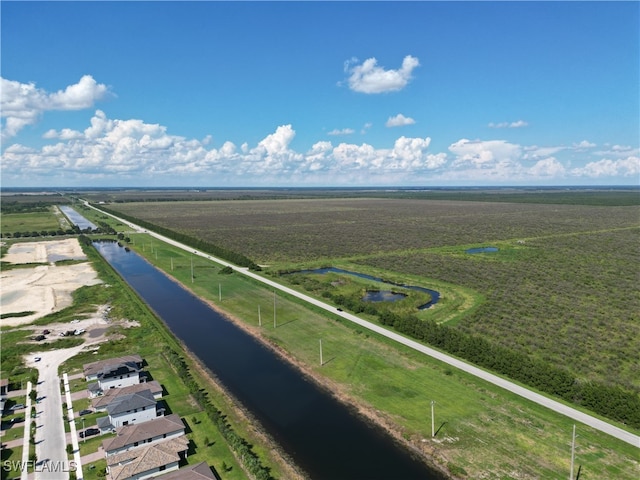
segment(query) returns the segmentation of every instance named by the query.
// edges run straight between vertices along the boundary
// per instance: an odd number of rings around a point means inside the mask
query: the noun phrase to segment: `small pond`
[[[484,253],[496,252],[500,250],[496,247],[479,247],[475,248],[468,249],[464,252],[471,254]]]
[[[326,268],[322,268],[310,270],[303,270],[293,273],[300,273],[307,274],[311,273],[318,274],[325,274],[330,272],[335,273],[352,275],[357,277],[397,286],[427,293],[431,296],[431,301],[417,308],[423,310],[429,308],[440,300],[440,293],[437,291],[418,286],[406,285],[387,281],[381,278],[357,272],[350,271],[333,267],[328,267]],[[367,299],[370,301],[395,301],[400,299],[398,298],[391,300],[375,300]]]
[[[387,290],[368,290],[362,299],[363,301],[374,302],[393,302],[401,300],[407,297],[407,295],[402,293],[394,292]]]

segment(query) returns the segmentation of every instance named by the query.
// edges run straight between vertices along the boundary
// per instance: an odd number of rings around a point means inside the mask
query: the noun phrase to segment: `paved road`
[[[36,414],[36,453],[39,464],[35,474],[36,479],[51,480],[61,480],[69,478],[68,472],[72,468],[66,450],[66,437],[64,427],[63,410],[62,406],[61,385],[58,371],[60,364],[69,358],[76,355],[83,349],[84,345],[67,349],[60,349],[33,354],[26,362],[28,366],[36,367],[39,372],[39,382],[35,387],[38,400],[34,406]],[[37,362],[33,361],[36,355],[42,359]]]
[[[528,389],[453,357],[431,348],[349,313],[340,311],[334,306],[316,299],[266,278],[246,268],[238,267],[223,260],[216,258],[159,234],[147,230],[126,220],[107,213],[85,202],[85,204],[104,214],[109,215],[138,232],[144,232],[162,241],[200,256],[232,268],[236,271],[255,279],[273,288],[294,296],[305,301],[398,342],[475,376],[570,418],[640,448],[640,436],[632,433]]]

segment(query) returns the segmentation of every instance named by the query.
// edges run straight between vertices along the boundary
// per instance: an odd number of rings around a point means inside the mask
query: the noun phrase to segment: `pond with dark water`
[[[470,254],[485,253],[490,253],[499,251],[500,250],[496,247],[477,247],[475,248],[471,248],[466,250],[465,252]]]
[[[405,479],[445,479],[443,475],[430,469],[381,429],[367,422],[257,340],[218,313],[201,300],[170,279],[135,253],[127,251],[116,243],[107,242],[94,244],[102,255],[169,327],[218,379],[243,405],[310,479],[344,480]]]
[[[429,308],[437,303],[440,298],[440,293],[437,291],[423,287],[403,284],[391,282],[375,276],[333,267],[322,268],[309,270],[303,270],[296,272],[292,272],[292,274],[298,273],[309,274],[307,273],[319,274],[334,273],[350,275],[369,280],[396,286],[412,290],[428,293],[431,297],[430,301],[418,307],[421,310]],[[396,297],[388,301],[394,301],[399,300],[402,298]],[[367,299],[370,301],[384,301],[386,300],[379,300]]]
[[[367,290],[363,298],[363,301],[374,302],[393,302],[401,300],[407,297],[406,294],[385,290]]]

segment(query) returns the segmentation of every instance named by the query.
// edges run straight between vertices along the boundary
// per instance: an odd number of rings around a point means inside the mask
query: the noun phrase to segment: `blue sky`
[[[374,186],[545,185],[638,185],[640,172],[640,25],[639,2],[23,2],[1,1],[2,186]]]

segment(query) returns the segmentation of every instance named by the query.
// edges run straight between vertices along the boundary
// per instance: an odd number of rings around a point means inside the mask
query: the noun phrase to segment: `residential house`
[[[163,480],[216,480],[218,477],[214,475],[210,468],[205,461],[196,464],[184,467],[159,476],[153,477],[154,479]]]
[[[150,421],[132,425],[123,426],[116,429],[116,436],[103,441],[102,445],[107,457],[127,451],[148,446],[153,443],[160,443],[181,436],[185,434],[185,426],[180,417],[176,414],[156,418]]]
[[[93,408],[97,411],[105,411],[107,406],[120,396],[127,395],[140,392],[144,390],[150,390],[153,396],[156,400],[162,397],[163,389],[159,382],[155,381],[148,382],[132,385],[120,388],[109,389],[105,391],[103,395],[93,398],[91,402]]]
[[[102,394],[106,391],[113,388],[119,388],[140,383],[140,372],[142,368],[143,362],[142,358],[138,355],[131,355],[99,361],[84,365],[83,371],[87,381],[93,381],[88,387],[91,396],[94,397]]]
[[[140,423],[154,419],[157,415],[156,410],[156,402],[150,390],[143,391],[116,397],[113,402],[106,406],[106,410],[109,416],[97,418],[97,425],[103,433],[114,429],[118,427],[133,424]]]
[[[146,447],[131,450],[107,457],[107,463],[108,479],[113,480],[141,480],[153,477],[164,472],[178,470],[180,461],[186,458],[189,440],[185,435],[159,443],[150,445]]]

